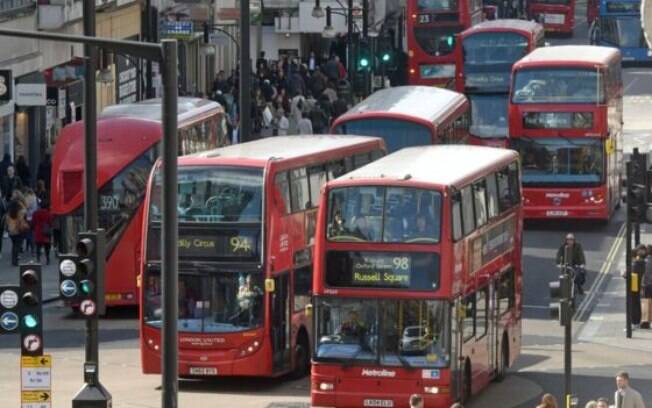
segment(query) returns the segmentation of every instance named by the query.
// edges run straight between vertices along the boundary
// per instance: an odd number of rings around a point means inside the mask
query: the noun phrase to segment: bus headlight
[[[240,357],[243,357],[254,353],[259,349],[261,344],[259,340],[254,340],[254,341],[244,346],[240,351]]]
[[[428,394],[438,394],[439,392],[439,387],[433,386],[429,386],[431,387],[426,386],[425,388],[424,386],[424,392]]]
[[[333,383],[325,382],[321,382],[320,384],[319,382],[319,387],[320,391],[330,391],[334,390],[334,385]]]

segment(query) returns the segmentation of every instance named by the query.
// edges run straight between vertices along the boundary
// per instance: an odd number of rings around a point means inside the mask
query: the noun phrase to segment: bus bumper
[[[607,207],[591,207],[577,206],[569,207],[529,206],[525,205],[524,210],[524,215],[525,219],[589,219],[608,220],[611,215]]]

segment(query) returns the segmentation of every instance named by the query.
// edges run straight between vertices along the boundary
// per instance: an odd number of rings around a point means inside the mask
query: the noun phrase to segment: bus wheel
[[[497,371],[495,379],[496,382],[500,382],[503,381],[506,375],[507,368],[509,365],[509,352],[508,339],[506,334],[504,334],[501,345],[501,352],[499,358]]]
[[[471,369],[470,363],[467,359],[465,365],[462,388],[462,402],[465,406],[470,400],[472,392],[472,388]]]
[[[309,343],[308,338],[304,330],[300,330],[297,340],[297,344],[295,348],[295,368],[291,375],[291,379],[298,379],[302,378],[309,373],[310,365],[310,358]]]

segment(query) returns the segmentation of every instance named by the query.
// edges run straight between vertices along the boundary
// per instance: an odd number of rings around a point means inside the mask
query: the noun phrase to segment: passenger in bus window
[[[244,278],[240,278],[240,286],[238,292],[237,298],[240,309],[240,315],[249,319],[248,323],[249,325],[253,324],[253,320],[256,316],[254,309],[259,301],[263,294],[261,288],[255,285],[251,273]]]
[[[417,215],[415,223],[416,229],[414,234],[413,234],[415,238],[429,238],[434,239],[436,232],[433,222],[434,222],[432,218],[427,213],[423,212]]]
[[[373,232],[369,226],[368,219],[367,221],[367,216],[362,215],[356,218],[353,233],[354,236],[360,239],[367,241],[374,241],[374,236]]]

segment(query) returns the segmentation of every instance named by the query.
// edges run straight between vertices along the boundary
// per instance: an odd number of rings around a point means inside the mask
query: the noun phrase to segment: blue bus
[[[640,21],[640,10],[641,0],[600,0],[599,17],[592,25],[590,29],[590,36],[592,44],[615,47],[621,51],[623,63],[648,63],[652,61],[652,51],[649,49],[645,40]]]

